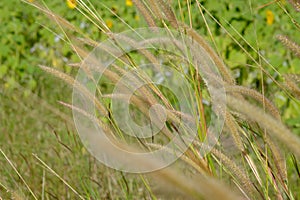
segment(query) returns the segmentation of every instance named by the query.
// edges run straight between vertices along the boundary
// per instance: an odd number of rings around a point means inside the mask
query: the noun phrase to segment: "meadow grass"
[[[161,58],[165,58],[174,69],[183,74],[193,88],[195,100],[192,106],[197,116],[202,116],[200,121],[176,109],[176,99],[165,90],[150,84],[140,88],[131,96],[130,101],[140,113],[136,120],[146,121],[150,119],[149,108],[158,103],[163,104],[167,109],[167,124],[161,131],[162,137],[134,140],[123,133],[111,116],[112,88],[126,72],[126,66],[137,68],[139,62],[147,60],[155,66],[158,64],[156,53],[148,49],[123,56],[110,68],[106,70],[101,84],[97,83],[92,75],[88,76],[97,86],[97,93],[95,97],[82,85],[75,80],[74,76],[53,68],[41,65],[41,69],[77,89],[96,105],[99,125],[105,130],[112,140],[121,140],[124,149],[134,150],[138,147],[147,150],[159,149],[179,131],[175,128],[183,117],[197,121],[198,136],[177,162],[161,170],[143,174],[129,174],[103,166],[87,152],[75,131],[69,109],[74,109],[87,117],[93,118],[81,108],[74,108],[71,104],[71,90],[59,84],[52,78],[41,81],[42,85],[49,84],[46,89],[42,89],[40,94],[32,94],[30,99],[22,99],[21,85],[12,94],[2,94],[3,115],[1,140],[5,144],[0,149],[0,157],[4,167],[1,170],[0,189],[2,198],[25,199],[205,199],[299,199],[299,174],[300,142],[299,133],[287,126],[279,108],[271,99],[264,79],[268,78],[273,82],[271,87],[283,92],[288,99],[299,106],[299,74],[283,74],[261,53],[259,37],[255,29],[255,44],[251,44],[241,32],[232,23],[216,18],[202,1],[175,1],[171,3],[161,0],[132,0],[134,4],[155,35],[156,27],[184,32],[206,51],[222,75],[221,79],[210,72],[212,78],[223,85],[227,94],[226,109],[217,112],[225,118],[225,126],[217,144],[213,147],[202,143],[208,132],[210,110],[204,102],[210,99],[207,89],[198,71],[190,67],[185,74],[175,54],[163,52]],[[259,76],[259,88],[250,88],[239,83],[232,74],[231,68],[225,62],[216,40],[212,26],[217,26],[236,46],[247,58]],[[71,65],[76,69],[79,65],[89,75],[91,68],[80,63],[97,43],[96,39],[91,37],[69,22],[47,8],[46,4],[27,2],[46,14],[64,35],[64,40],[79,58],[80,62]],[[109,38],[117,37],[110,29],[101,16],[89,1],[78,0],[73,7]],[[277,36],[279,40],[298,57],[300,49],[298,44],[285,36]],[[202,36],[194,26],[194,15],[199,15],[207,36]],[[294,28],[297,29],[297,19],[293,18],[292,11],[287,11],[282,1],[275,1],[272,6],[277,6],[293,19]],[[127,29],[134,29],[119,15],[104,4],[101,5],[111,12]],[[147,82],[149,74],[138,73],[136,77],[128,77],[134,83],[141,80]],[[254,15],[258,1],[248,1],[250,14]],[[132,163],[147,166],[153,165],[149,160],[141,159]],[[121,38],[133,47],[137,47],[141,44],[128,38]],[[62,91],[66,91],[60,106],[53,105],[61,95]],[[201,157],[201,149],[211,149],[207,155]],[[297,11],[299,6],[297,1],[290,1]],[[145,41],[154,44],[161,41]],[[275,71],[280,78],[273,77]],[[118,158],[117,152],[110,153]]]

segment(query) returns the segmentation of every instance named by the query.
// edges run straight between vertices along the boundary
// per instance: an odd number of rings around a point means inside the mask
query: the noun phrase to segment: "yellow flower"
[[[135,20],[139,21],[140,20],[139,15],[135,15]]]
[[[111,29],[113,25],[113,22],[110,20],[106,20],[105,22],[108,28]]]
[[[77,4],[76,0],[66,0],[67,5],[70,9],[74,9],[75,8]]]
[[[274,15],[272,11],[271,10],[267,10],[266,13],[266,17],[267,23],[268,25],[272,25],[274,22]]]
[[[126,0],[126,6],[133,6],[133,4],[132,0]]]

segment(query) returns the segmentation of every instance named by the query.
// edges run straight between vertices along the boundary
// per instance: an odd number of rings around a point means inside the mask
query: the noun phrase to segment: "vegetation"
[[[299,32],[300,2],[296,0],[285,1],[281,0],[271,2],[262,0],[225,0],[221,2],[201,0],[189,1],[146,0],[102,1],[67,0],[63,5],[60,1],[24,1],[13,4],[5,0],[0,2],[2,19],[1,28],[0,106],[0,143],[0,199],[203,199],[300,199],[300,171],[299,167],[300,151],[300,74],[300,43]],[[72,88],[77,81],[76,74],[81,70],[92,70],[91,66],[85,66],[83,61],[99,42],[116,39],[116,33],[147,26],[151,27],[155,36],[155,26],[186,35],[203,48],[220,73],[220,77],[212,72],[207,75],[223,86],[226,93],[226,109],[221,108],[214,110],[225,122],[222,134],[213,148],[204,142],[209,132],[208,127],[213,120],[212,115],[213,94],[204,83],[209,79],[198,71],[195,63],[186,63],[174,49],[165,52],[151,49],[128,52],[103,72],[104,76],[95,85],[87,87],[87,91],[77,86],[90,102],[96,102],[97,121],[112,140],[127,150],[156,150],[167,144],[175,135],[181,135],[184,141],[188,128],[178,129],[185,117],[196,123],[197,137],[178,160],[166,168],[149,173],[137,174],[124,172],[106,167],[90,154],[77,134],[72,117],[72,109],[87,117],[91,114],[83,108],[72,105]],[[126,136],[113,112],[113,89],[129,69],[135,69],[135,77],[128,77],[132,83],[146,82],[146,87],[141,87],[129,97],[132,120],[139,124],[149,124],[151,119],[150,106],[160,104],[167,108],[165,127],[155,136],[139,139]],[[179,108],[180,98],[167,88],[153,85],[147,81],[156,75],[153,71],[138,67],[145,62],[156,66],[160,61],[182,75],[192,89],[182,96],[192,100],[188,107],[191,113],[183,113]],[[132,162],[133,167],[138,165],[150,167],[154,164],[143,158]],[[137,50],[142,41],[131,40],[130,35],[124,40]],[[109,152],[114,157],[124,162],[116,152]],[[149,40],[150,45],[156,45],[162,41]],[[201,157],[201,151],[207,149],[209,153]],[[179,76],[168,81],[175,84]],[[96,99],[90,93],[94,88],[96,92]],[[181,147],[182,143],[177,141],[176,145]],[[166,41],[172,47],[172,41]],[[91,75],[89,81],[95,81]]]

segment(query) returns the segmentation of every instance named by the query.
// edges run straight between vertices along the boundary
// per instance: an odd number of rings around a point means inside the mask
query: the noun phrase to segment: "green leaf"
[[[239,51],[235,50],[231,50],[229,54],[229,59],[227,60],[231,63],[229,63],[231,68],[233,68],[241,65],[245,65],[247,61],[247,56]]]
[[[278,56],[280,55],[273,53],[275,54],[270,55],[270,56],[269,60],[271,64],[275,67],[281,66],[283,64],[283,60],[284,61],[282,56]]]

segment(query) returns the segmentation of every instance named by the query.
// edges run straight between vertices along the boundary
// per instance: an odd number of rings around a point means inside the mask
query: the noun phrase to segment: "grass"
[[[122,178],[121,173],[104,167],[97,162],[94,158],[89,155],[83,147],[73,127],[68,121],[68,117],[72,114],[62,106],[57,107],[56,101],[61,95],[63,89],[68,99],[68,93],[71,97],[70,89],[69,89],[51,79],[45,82],[51,90],[47,90],[39,97],[33,94],[30,98],[24,99],[21,86],[19,90],[14,91],[14,96],[6,97],[2,97],[2,105],[10,105],[1,121],[1,141],[3,141],[1,148],[1,176],[1,198],[6,199],[34,199],[27,186],[28,184],[37,199],[61,199],[62,197],[74,199],[78,198],[77,192],[80,187],[81,196],[92,199],[105,198],[117,199],[130,194],[125,189],[125,179],[130,192],[134,192],[137,196],[142,195],[138,184],[132,177],[124,175],[127,178]],[[22,99],[24,101],[12,103],[12,98],[16,99]],[[17,175],[18,170],[23,180]],[[37,123],[36,116],[40,116]],[[65,113],[60,116],[58,113]],[[72,188],[76,188],[74,193]]]
[[[63,39],[78,57],[79,62],[72,65],[73,69],[72,73],[65,73],[52,67],[40,66],[47,74],[41,76],[39,90],[25,98],[22,92],[24,89],[20,84],[11,91],[1,93],[1,133],[0,161],[3,167],[0,172],[0,198],[9,199],[174,199],[299,199],[300,195],[298,187],[300,178],[299,168],[300,146],[299,133],[295,123],[288,127],[289,116],[300,116],[297,111],[289,115],[284,114],[289,108],[280,107],[272,92],[280,93],[292,106],[299,107],[299,75],[295,73],[284,74],[270,58],[272,53],[262,54],[267,50],[257,30],[265,22],[254,18],[252,38],[245,34],[247,28],[240,30],[235,24],[236,15],[229,21],[219,16],[217,10],[223,9],[210,7],[207,1],[175,1],[169,4],[161,0],[134,1],[133,2],[155,35],[156,31],[153,27],[162,27],[168,31],[175,30],[180,34],[185,33],[206,51],[205,58],[210,58],[220,72],[221,77],[208,69],[207,77],[199,73],[192,58],[198,59],[205,66],[202,55],[196,54],[183,61],[181,54],[184,44],[179,38],[175,47],[162,52],[149,49],[128,52],[121,57],[109,68],[104,71],[104,78],[97,82],[94,76],[97,71],[89,65],[81,65],[88,52],[97,44],[96,40],[69,22],[55,14],[44,5],[35,2],[31,4],[48,16],[63,35]],[[194,122],[196,126],[197,137],[175,163],[163,169],[151,173],[131,174],[109,168],[103,165],[87,152],[72,123],[70,108],[89,120],[94,120],[89,111],[71,104],[71,90],[64,85],[63,81],[81,92],[87,100],[96,103],[97,122],[115,144],[129,151],[146,151],[159,149],[177,135],[182,135],[174,144],[179,152],[184,147],[191,130],[186,127],[181,127],[181,123]],[[167,120],[159,134],[145,139],[139,139],[126,136],[113,112],[111,104],[115,101],[123,102],[127,97],[133,107],[131,113],[139,123],[148,123],[151,116],[148,111],[150,107],[158,103],[165,106]],[[159,61],[165,63],[184,77],[192,90],[183,90],[181,98],[191,100],[187,107],[192,113],[185,113],[178,109],[178,101],[171,92],[148,82],[157,72],[140,68],[140,63],[148,62],[156,66]],[[89,1],[77,1],[76,9],[108,39],[124,41],[135,49],[142,41],[144,45],[160,45],[165,42],[169,46],[173,45],[173,41],[160,39],[141,41],[137,38],[125,37],[117,38],[97,11]],[[205,137],[212,133],[208,130],[211,114],[211,103],[214,99],[214,93],[208,90],[205,79],[215,91],[220,83],[226,92],[226,108],[219,107],[215,112],[225,120],[223,132],[216,145],[212,147],[209,142],[203,143]],[[247,11],[242,11],[252,16],[259,15],[257,10],[273,6],[293,22],[292,26],[299,34],[299,26],[291,6],[298,10],[297,1],[265,3],[249,0]],[[113,88],[126,72],[138,68],[134,74],[121,82],[121,86],[126,87],[128,82],[133,84],[146,83],[147,86],[139,87],[135,93],[129,97],[118,91],[117,96],[112,95]],[[155,167],[160,161],[141,158],[125,157],[110,149],[106,154],[119,161],[133,163],[132,167]],[[299,54],[299,45],[284,35],[277,38],[292,52],[287,57],[292,64]],[[86,87],[74,76],[76,67],[81,66],[92,86]],[[115,12],[104,4],[100,5],[109,12],[126,28],[133,29],[122,15]],[[244,81],[246,75],[256,74],[255,83]],[[268,13],[267,24],[273,24],[272,14]],[[112,44],[105,46],[105,50],[114,53]],[[239,2],[225,4],[238,9]],[[232,72],[240,72],[240,77],[234,77]],[[107,145],[98,139],[96,145]],[[197,29],[197,23],[201,23],[204,27]],[[223,46],[220,35],[224,37],[225,47]],[[50,73],[62,81],[49,77]],[[204,150],[210,151],[201,158]],[[95,98],[91,93],[94,89],[96,93]],[[174,85],[178,79],[170,80]],[[155,120],[152,126],[159,126]],[[123,47],[121,42],[115,47]],[[87,138],[93,136],[86,132]],[[275,49],[274,55],[281,50]],[[155,109],[153,114],[160,113]]]

